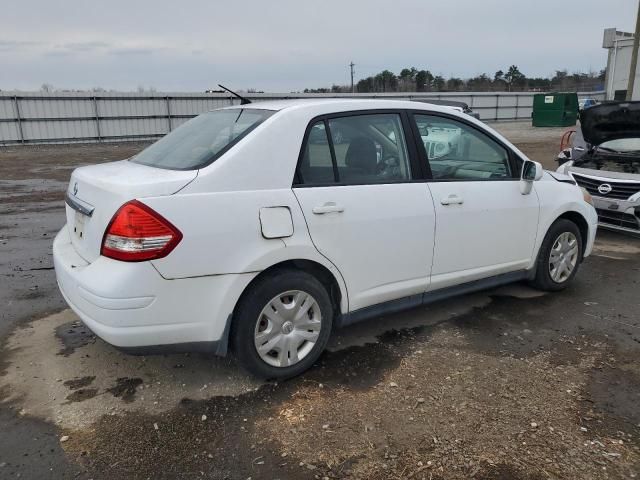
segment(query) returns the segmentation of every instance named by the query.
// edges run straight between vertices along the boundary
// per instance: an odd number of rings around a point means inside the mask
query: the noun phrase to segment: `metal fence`
[[[237,99],[227,94],[210,94],[160,93],[146,94],[106,93],[97,94],[77,93],[50,93],[0,92],[0,145],[51,143],[96,142],[151,139],[163,136],[190,118],[209,110],[239,103]],[[377,94],[250,94],[246,96],[253,101],[281,99],[320,98],[401,99],[440,99],[466,102],[485,121],[528,119],[532,114],[533,93],[498,92],[494,93],[399,93]],[[581,95],[603,100],[605,92],[589,92]]]

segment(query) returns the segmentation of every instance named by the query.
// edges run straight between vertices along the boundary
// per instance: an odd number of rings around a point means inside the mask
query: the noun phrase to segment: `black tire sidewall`
[[[231,345],[236,358],[244,368],[257,377],[267,379],[286,379],[300,374],[312,366],[323,352],[331,333],[334,313],[334,309],[327,290],[317,278],[312,275],[302,271],[290,270],[282,270],[272,272],[257,280],[242,296],[235,311],[231,331]],[[268,364],[261,359],[255,347],[254,340],[255,327],[260,313],[267,303],[279,294],[289,290],[301,290],[313,296],[319,305],[322,317],[322,324],[318,340],[311,351],[298,363],[289,367],[275,367]]]
[[[536,269],[536,276],[534,282],[535,286],[543,290],[555,291],[564,289],[573,279],[577,273],[582,259],[583,245],[583,241],[582,236],[578,227],[574,222],[566,219],[559,219],[551,225],[540,248]],[[560,283],[555,282],[551,277],[549,270],[549,263],[551,251],[558,237],[564,232],[569,232],[575,235],[578,241],[579,257],[575,267],[568,278],[564,282]]]

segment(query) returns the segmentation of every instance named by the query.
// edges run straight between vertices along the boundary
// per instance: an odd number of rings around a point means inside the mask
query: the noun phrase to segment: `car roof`
[[[300,113],[307,111],[316,115],[326,114],[347,111],[387,109],[400,109],[425,110],[446,113],[456,112],[449,106],[445,106],[428,103],[417,102],[406,100],[376,99],[365,99],[349,98],[345,99],[335,98],[313,98],[311,99],[292,99],[259,101],[248,104],[225,107],[225,109],[233,109],[242,108],[261,109],[277,111],[294,110]]]

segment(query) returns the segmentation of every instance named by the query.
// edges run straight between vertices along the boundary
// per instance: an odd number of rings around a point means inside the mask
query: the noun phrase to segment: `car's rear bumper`
[[[179,346],[209,345],[219,353],[225,352],[227,327],[236,301],[252,275],[221,275],[172,280],[164,279],[149,262],[123,262],[101,257],[91,263],[86,262],[76,251],[71,242],[66,225],[57,235],[53,244],[53,258],[59,288],[70,307],[94,333],[112,345],[129,350],[155,351],[164,346],[169,350],[184,350]]]

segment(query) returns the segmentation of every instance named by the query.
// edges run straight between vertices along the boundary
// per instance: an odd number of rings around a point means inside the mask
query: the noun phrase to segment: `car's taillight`
[[[126,203],[117,211],[107,227],[102,243],[101,254],[107,257],[124,261],[142,261],[162,258],[169,254],[183,238],[181,232],[162,216],[149,207],[138,201],[133,200]]]

